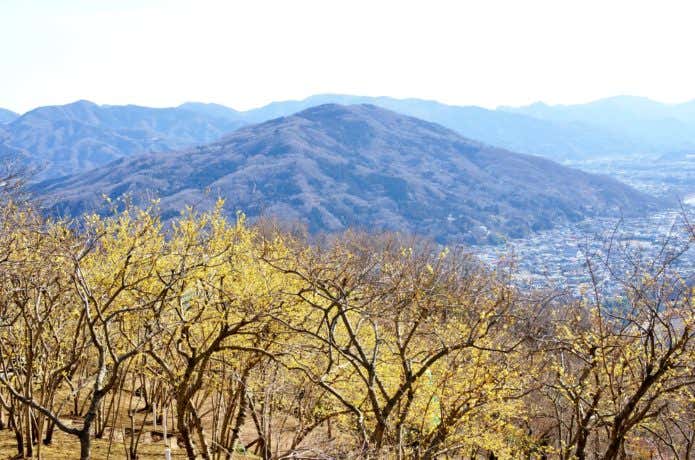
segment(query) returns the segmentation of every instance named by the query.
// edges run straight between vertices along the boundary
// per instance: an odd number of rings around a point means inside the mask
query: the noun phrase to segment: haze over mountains
[[[298,101],[282,101],[244,112],[230,111],[227,115],[250,122],[259,122],[276,117],[288,115],[310,107],[327,103],[350,104],[371,104],[440,124],[471,138],[519,152],[539,155],[558,160],[578,160],[616,156],[663,155],[674,151],[695,150],[695,101],[679,104],[666,104],[639,97],[621,96],[603,99],[584,104],[552,106],[540,103],[518,108],[504,106],[494,110],[471,106],[454,106],[421,99],[401,99],[330,94],[312,96]]]
[[[520,236],[561,223],[590,216],[638,212],[655,204],[653,200],[613,181],[565,169],[552,162],[510,153],[541,155],[557,161],[577,161],[650,155],[654,158],[689,160],[695,150],[695,103],[668,105],[641,98],[618,97],[575,106],[534,105],[517,108],[501,107],[496,110],[445,105],[434,101],[326,94],[297,101],[283,101],[243,112],[218,104],[191,102],[170,108],[98,105],[87,101],[37,108],[20,116],[10,111],[0,112],[0,160],[10,159],[28,167],[36,190],[53,205],[53,210],[73,215],[103,206],[102,193],[115,197],[127,192],[162,196],[164,210],[171,215],[187,203],[209,203],[219,195],[227,197],[230,212],[241,209],[253,216],[261,213],[308,222],[311,230],[337,230],[350,226],[372,226],[423,233],[445,240],[492,241],[502,236]],[[315,106],[323,109],[308,123]],[[279,130],[270,132],[267,127],[277,125]],[[339,111],[334,104],[349,105]]]
[[[551,106],[540,103],[518,108],[504,107],[492,110],[471,106],[452,106],[425,100],[326,94],[314,96],[300,101],[275,102],[260,108],[242,112],[217,104],[187,103],[175,108],[158,109],[131,105],[123,106],[101,106],[85,101],[59,106],[40,107],[21,116],[10,111],[0,111],[0,158],[13,158],[39,171],[36,178],[43,179],[81,172],[107,163],[115,159],[149,151],[167,151],[210,142],[239,127],[293,114],[304,109],[325,103],[354,104],[367,103],[440,124],[470,138],[513,151],[544,156],[559,161],[649,155],[656,157],[689,154],[695,151],[695,102],[670,105],[633,97],[616,97],[581,105]]]
[[[88,101],[79,101],[63,106],[50,106],[37,108],[0,126],[0,157],[17,159],[21,163],[37,170],[36,178],[54,177],[85,171],[122,157],[149,151],[166,151],[212,141],[244,124],[227,118],[204,115],[180,108],[150,108],[131,105],[125,106],[100,106]]]
[[[538,103],[518,108],[502,107],[501,110],[531,116],[538,119],[558,123],[580,123],[605,129],[626,139],[631,139],[641,145],[637,153],[669,154],[670,152],[688,150],[695,153],[695,101],[678,104],[666,104],[639,97],[627,96],[619,96],[579,105],[549,105]]]
[[[20,116],[16,113],[6,109],[0,108],[0,124],[5,124],[10,122]]]
[[[452,106],[433,101],[417,99],[396,99],[384,97],[377,98],[342,95],[318,95],[299,101],[279,102],[248,112],[248,118],[255,121],[288,114],[305,108],[324,103],[355,104],[367,103],[440,124],[454,130],[467,137],[518,152],[539,155],[558,160],[619,152],[623,153],[634,152],[639,146],[631,141],[601,128],[585,126],[579,123],[560,123],[538,119],[533,117],[472,106]]]
[[[51,200],[53,212],[73,215],[103,206],[102,193],[112,198],[131,192],[136,200],[159,195],[165,217],[179,212],[186,203],[208,208],[218,196],[225,196],[229,214],[241,209],[252,217],[261,214],[308,222],[311,231],[337,231],[352,226],[398,230],[429,235],[441,241],[494,241],[502,235],[517,237],[563,222],[575,221],[588,216],[644,211],[655,204],[652,199],[610,178],[577,171],[538,157],[518,154],[473,141],[439,125],[369,105],[346,106],[325,104],[288,116],[239,129],[215,143],[172,152],[148,153],[120,159],[89,172],[39,183],[34,190]],[[197,106],[198,113],[220,109],[214,106]]]

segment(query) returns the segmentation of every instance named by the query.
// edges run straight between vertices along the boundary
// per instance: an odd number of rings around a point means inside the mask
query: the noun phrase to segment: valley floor
[[[687,249],[678,259],[675,264],[686,279],[695,276],[695,248],[689,247],[686,234],[680,230],[684,224],[682,210],[672,209],[654,213],[645,217],[620,219],[616,218],[596,218],[569,225],[560,225],[552,229],[534,234],[526,238],[511,240],[501,245],[474,246],[474,251],[484,261],[493,266],[503,260],[511,260],[517,265],[516,278],[520,285],[527,288],[547,288],[565,290],[577,295],[589,286],[591,280],[586,267],[587,255],[600,273],[599,280],[605,280],[607,292],[617,293],[621,288],[607,273],[605,261],[610,251],[637,254],[644,260],[653,260],[663,256],[662,250],[675,251]],[[628,273],[632,268],[626,260],[612,257],[611,269]]]

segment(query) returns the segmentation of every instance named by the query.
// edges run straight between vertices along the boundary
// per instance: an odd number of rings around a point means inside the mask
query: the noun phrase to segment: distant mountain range
[[[307,222],[312,231],[337,231],[349,226],[395,230],[425,234],[442,241],[488,242],[504,236],[521,237],[533,231],[595,215],[641,213],[655,204],[652,199],[611,178],[580,172],[539,157],[514,153],[468,139],[442,126],[371,105],[324,104],[293,114],[239,129],[216,142],[173,152],[147,153],[121,158],[99,168],[76,175],[44,181],[33,188],[44,197],[53,213],[75,215],[84,211],[103,209],[102,193],[114,199],[130,192],[136,202],[151,196],[160,197],[164,217],[178,213],[188,203],[205,209],[219,196],[225,197],[230,215],[239,209],[254,217],[262,214]],[[239,123],[239,112],[226,114],[219,106],[190,104],[178,109],[232,123]],[[240,114],[244,120],[269,116],[292,108],[278,105]],[[501,113],[510,118],[526,116]]]
[[[10,122],[14,120],[20,116],[16,113],[6,109],[0,108],[0,124],[5,124]]]
[[[201,114],[196,111],[179,108],[150,108],[130,105],[126,106],[100,106],[88,101],[78,101],[69,105],[43,107],[30,111],[6,124],[0,126],[0,157],[12,158],[24,165],[34,167],[37,179],[55,177],[84,171],[107,163],[115,159],[149,151],[167,151],[213,141],[244,124],[227,118]]]
[[[666,154],[686,150],[695,152],[695,100],[680,104],[666,104],[639,97],[619,96],[577,105],[549,105],[538,103],[519,108],[503,107],[499,110],[533,117],[542,120],[562,124],[579,123],[607,130],[625,139],[630,139],[641,146],[638,153]]]
[[[455,106],[419,99],[396,99],[385,97],[368,97],[330,94],[313,96],[300,101],[275,102],[263,107],[242,113],[248,121],[258,122],[275,117],[287,115],[312,106],[328,103],[349,104],[370,104],[436,123],[456,131],[464,136],[513,151],[544,156],[557,160],[571,159],[618,154],[622,155],[636,153],[640,148],[639,144],[630,139],[600,127],[575,122],[563,123],[539,119],[534,117],[497,110],[490,110],[474,106]]]
[[[644,98],[624,96],[603,99],[585,104],[552,106],[540,103],[518,108],[502,106],[495,111],[473,106],[455,106],[419,99],[396,99],[385,97],[369,97],[346,95],[326,94],[313,96],[302,100],[274,102],[263,107],[243,112],[229,110],[228,116],[254,123],[291,114],[310,107],[326,103],[353,104],[367,103],[443,125],[467,137],[518,152],[540,155],[556,160],[582,160],[611,157],[646,156],[659,156],[673,152],[695,151],[695,101],[681,104],[664,104]],[[213,106],[221,112],[223,106]]]
[[[275,102],[260,108],[241,112],[221,105],[190,102],[177,107],[160,109],[136,106],[100,106],[87,101],[79,101],[68,105],[40,107],[21,116],[9,111],[0,111],[0,159],[12,158],[37,170],[36,179],[44,179],[82,172],[105,164],[112,160],[140,153],[175,150],[211,142],[239,127],[289,115],[314,106],[330,103],[347,105],[367,103],[446,126],[466,137],[513,151],[544,156],[557,161],[648,155],[666,158],[674,152],[695,152],[695,102],[676,105],[667,105],[641,98],[617,97],[582,105],[554,106],[539,104],[518,108],[502,107],[494,111],[472,106],[452,106],[425,100],[326,94],[314,96],[300,101]]]

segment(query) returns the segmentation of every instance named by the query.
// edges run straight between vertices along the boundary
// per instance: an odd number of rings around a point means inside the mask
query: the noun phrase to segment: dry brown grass
[[[103,438],[97,439],[92,438],[92,460],[118,460],[127,458],[127,452],[130,442],[130,419],[128,415],[128,405],[130,394],[129,390],[124,390],[114,432],[107,426]],[[155,437],[152,436],[152,413],[139,411],[135,415],[135,428],[137,433],[142,425],[143,433],[140,437],[138,451],[139,460],[164,459],[165,445],[161,438],[162,426],[158,424]],[[79,458],[80,447],[78,439],[61,431],[56,428],[53,435],[53,442],[50,446],[40,445],[41,460],[66,460]],[[17,451],[14,433],[11,429],[0,430],[0,460],[16,458]],[[173,459],[187,459],[185,449],[177,445],[175,433],[171,426],[173,420],[168,423],[169,443]],[[143,399],[133,395],[133,406],[137,409],[144,406]],[[81,425],[81,419],[68,416],[63,420],[77,425]],[[248,459],[257,457],[236,453],[233,459]],[[33,458],[38,459],[38,452],[39,446],[35,446]],[[142,423],[144,415],[148,417],[143,425]]]
[[[41,458],[47,460],[56,460],[75,459],[79,458],[79,443],[75,437],[56,431],[52,445],[48,446],[41,446]],[[93,439],[92,444],[92,459],[97,460],[104,460],[109,459],[113,460],[126,458],[125,448],[122,435],[114,436],[109,455],[109,441],[107,432],[106,439]],[[148,434],[143,434],[140,447],[138,451],[140,459],[164,459],[164,444],[161,440],[157,442],[153,442]],[[0,430],[0,459],[12,459],[16,454],[15,440],[12,430]],[[185,451],[177,447],[175,442],[172,442],[172,458],[186,459]],[[37,458],[36,451],[33,458]]]

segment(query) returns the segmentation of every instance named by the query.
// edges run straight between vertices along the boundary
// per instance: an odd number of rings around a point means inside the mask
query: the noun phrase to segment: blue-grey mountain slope
[[[667,154],[673,151],[695,150],[695,101],[678,104],[665,104],[641,97],[627,96],[617,96],[584,104],[570,105],[550,105],[539,103],[517,108],[504,107],[500,110],[533,117],[540,120],[557,123],[579,123],[609,131],[626,139],[631,139],[641,146],[636,153]]]
[[[217,104],[190,102],[175,108],[157,109],[134,106],[100,106],[84,101],[63,106],[41,107],[13,119],[16,114],[8,115],[9,123],[0,123],[0,159],[13,158],[40,171],[38,179],[78,173],[103,164],[114,159],[148,151],[165,151],[210,142],[242,126],[285,116],[325,103],[356,104],[367,103],[440,124],[470,138],[518,152],[540,155],[556,160],[580,160],[649,155],[660,156],[674,152],[695,151],[695,102],[670,106],[639,98],[618,97],[578,106],[548,106],[539,104],[517,109],[504,107],[494,111],[472,106],[452,106],[425,100],[327,94],[314,96],[303,100],[275,102],[260,108],[242,112]]]
[[[312,231],[338,231],[350,226],[406,231],[432,236],[441,241],[491,241],[503,235],[519,237],[561,222],[575,221],[588,216],[641,213],[654,204],[650,198],[611,178],[580,172],[539,157],[513,153],[473,141],[439,125],[369,105],[344,106],[328,104],[238,130],[215,143],[174,152],[152,153],[121,159],[86,173],[43,182],[34,189],[50,204],[53,213],[75,215],[85,211],[103,210],[102,193],[114,199],[130,192],[138,202],[153,196],[160,197],[164,216],[177,214],[187,203],[208,208],[219,195],[225,198],[229,214],[241,209],[253,218],[261,214],[306,222]]]
[[[6,109],[0,108],[0,125],[9,123],[19,117],[19,114],[16,113],[12,111]]]
[[[66,105],[39,107],[0,127],[0,157],[14,159],[36,170],[38,178],[48,178],[81,172],[133,154],[152,151],[167,151],[213,141],[242,125],[242,122],[179,108],[152,108],[136,106],[102,106],[86,101],[80,101]]]
[[[346,104],[370,104],[439,124],[470,138],[518,152],[539,155],[558,160],[579,159],[620,155],[629,155],[640,152],[642,147],[639,143],[628,137],[611,131],[602,127],[581,122],[558,122],[501,110],[490,110],[474,106],[456,106],[420,99],[397,99],[385,97],[371,97],[331,94],[312,96],[303,100],[275,102],[263,107],[241,113],[248,122],[259,122],[278,117],[288,115],[313,106],[329,103]]]

